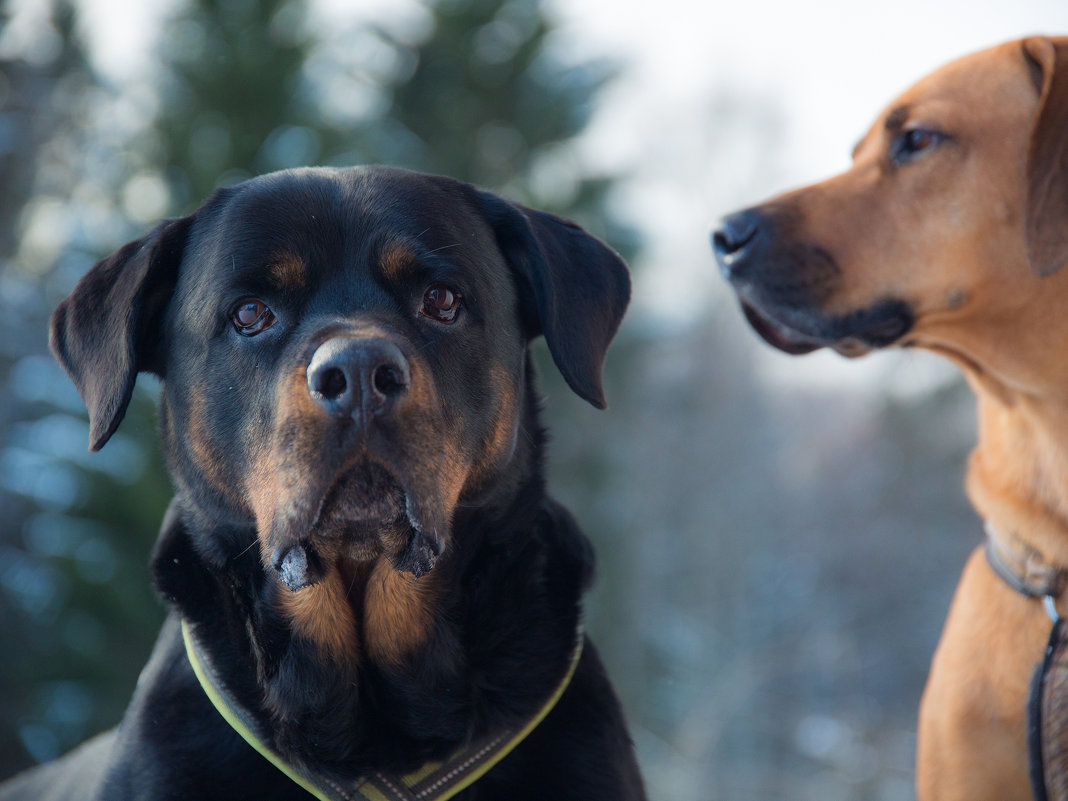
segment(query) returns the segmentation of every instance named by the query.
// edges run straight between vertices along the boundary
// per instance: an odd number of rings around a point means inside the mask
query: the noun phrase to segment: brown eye
[[[927,149],[934,143],[935,135],[929,131],[918,129],[908,131],[905,136],[906,149],[913,152],[917,152]]]
[[[253,336],[269,328],[276,321],[273,313],[267,305],[258,299],[251,299],[240,302],[231,315],[231,319],[236,331],[245,336]]]
[[[460,306],[461,295],[445,284],[434,284],[427,288],[424,294],[421,309],[423,315],[442,323],[450,323],[455,320]]]
[[[890,154],[892,161],[896,164],[902,164],[937,146],[947,139],[946,134],[931,129],[914,128],[900,133],[893,141]]]

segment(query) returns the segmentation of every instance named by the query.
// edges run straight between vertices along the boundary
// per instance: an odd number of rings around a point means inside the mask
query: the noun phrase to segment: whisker
[[[258,540],[254,538],[250,545],[248,546],[235,556],[235,559],[239,558],[248,552],[252,549],[258,544]]]

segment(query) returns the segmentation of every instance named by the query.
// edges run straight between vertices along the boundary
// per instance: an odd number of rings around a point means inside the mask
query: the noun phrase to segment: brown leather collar
[[[1068,569],[1055,566],[1046,561],[1043,554],[1013,532],[1006,533],[997,529],[990,521],[985,521],[986,538],[986,558],[993,571],[1014,590],[1028,597],[1059,597],[1068,586]]]

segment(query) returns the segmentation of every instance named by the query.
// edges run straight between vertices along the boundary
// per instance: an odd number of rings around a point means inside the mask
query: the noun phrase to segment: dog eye
[[[915,128],[900,132],[895,138],[891,146],[890,159],[896,164],[901,164],[906,162],[926,151],[930,150],[946,139],[946,135],[936,131],[920,128]]]
[[[231,314],[231,320],[237,332],[245,336],[253,336],[269,328],[275,321],[274,314],[266,304],[257,299],[248,299],[239,303]]]
[[[420,311],[423,315],[442,323],[450,323],[455,320],[461,304],[461,294],[445,284],[434,284],[427,288],[424,294]]]

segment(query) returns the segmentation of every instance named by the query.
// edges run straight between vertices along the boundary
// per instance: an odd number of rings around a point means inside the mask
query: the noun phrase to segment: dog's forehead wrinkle
[[[293,290],[341,272],[359,282],[365,274],[385,266],[390,274],[404,273],[404,268],[439,255],[444,263],[466,261],[465,251],[491,242],[488,226],[441,187],[414,174],[388,169],[293,172],[252,180],[235,188],[220,212],[209,215],[194,248],[193,262],[214,265],[215,291],[235,287]],[[210,291],[200,286],[198,302],[203,303]]]
[[[305,312],[304,328],[313,327],[330,318],[343,327],[355,325],[385,324],[387,318],[400,319],[404,312],[389,286],[384,286],[365,265],[338,271],[324,280],[321,289],[310,302]]]

